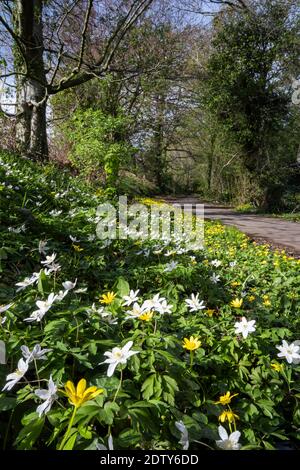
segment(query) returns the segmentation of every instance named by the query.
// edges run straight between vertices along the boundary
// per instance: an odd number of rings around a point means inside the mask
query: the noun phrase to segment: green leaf
[[[78,433],[78,431],[76,428],[72,428],[71,430],[71,434],[64,446],[62,450],[72,450],[75,444]]]
[[[141,388],[143,398],[146,400],[149,400],[154,394],[154,386],[156,375],[157,374],[152,374],[145,380]]]
[[[89,360],[88,361],[87,355],[79,354],[80,353],[75,353],[71,351],[70,351],[73,356],[77,359],[80,364],[90,369],[93,369],[93,366]]]
[[[265,448],[265,449],[270,450],[276,450],[276,449],[272,444],[268,442],[263,440],[264,441],[262,441]]]
[[[82,406],[81,406],[77,412],[75,420],[76,423],[80,423],[80,427],[88,424],[94,417],[98,416],[102,409],[102,405],[98,404],[95,400],[93,401],[87,402]]]
[[[28,450],[32,449],[42,430],[44,425],[44,416],[30,421],[19,433],[16,440],[17,449],[22,450]],[[26,417],[29,418],[30,415]]]
[[[57,336],[61,335],[62,333],[66,328],[66,327],[69,323],[67,319],[62,318],[62,319],[50,321],[51,322],[47,323],[44,329],[44,333],[48,335],[49,334]],[[63,347],[66,348],[66,346]]]
[[[80,435],[85,439],[91,439],[92,437],[92,433],[90,428],[86,427],[80,427],[79,430]]]
[[[47,277],[43,269],[40,273],[40,275],[38,281],[38,290],[40,294],[44,296],[44,285],[43,287],[44,282],[47,282]]]
[[[115,289],[116,289],[120,297],[123,297],[129,294],[130,290],[130,288],[129,284],[123,277],[119,277],[117,280]]]
[[[179,391],[179,388],[177,383],[176,380],[171,377],[167,375],[164,375],[163,378],[166,383],[167,386],[169,390],[175,392],[175,391]]]
[[[131,447],[140,443],[142,437],[140,433],[132,429],[125,429],[119,434],[118,439],[118,443],[123,447],[128,449],[129,448],[133,448]]]
[[[112,425],[113,424],[114,416],[119,410],[119,405],[115,402],[106,402],[103,408],[99,412],[98,416],[97,417],[99,421],[108,425]]]
[[[96,355],[97,353],[97,344],[93,341],[92,340],[89,344],[88,349],[90,354],[92,355]]]
[[[0,396],[0,411],[6,411],[12,409],[16,406],[17,402],[17,399],[12,397],[8,397],[4,395],[2,396]]]

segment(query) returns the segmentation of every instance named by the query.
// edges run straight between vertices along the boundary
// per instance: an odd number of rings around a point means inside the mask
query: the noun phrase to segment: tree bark
[[[153,150],[153,171],[156,183],[158,187],[161,191],[165,191],[165,167],[164,169],[165,163],[164,136],[164,127],[165,101],[165,97],[163,93],[156,96],[156,126],[154,127]]]
[[[40,160],[46,160],[48,157],[48,151],[46,125],[46,108],[47,104],[46,85],[46,80],[43,56],[43,31],[42,18],[43,0],[17,0],[15,4],[14,17],[14,30],[20,42],[14,46],[14,62],[16,74],[16,81],[17,91],[16,95],[17,101],[16,139],[18,149],[21,154],[25,154],[33,159]]]
[[[211,143],[210,150],[208,154],[208,172],[207,176],[208,180],[208,190],[211,191],[212,185],[213,168],[215,149],[215,145],[216,137],[217,136],[213,135],[211,137]]]

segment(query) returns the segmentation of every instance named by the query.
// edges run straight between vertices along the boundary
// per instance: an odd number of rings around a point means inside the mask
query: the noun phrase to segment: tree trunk
[[[14,51],[14,60],[16,75],[16,82],[17,90],[16,94],[17,106],[16,139],[17,145],[20,152],[37,160],[44,160],[48,158],[48,151],[46,127],[46,108],[47,104],[46,87],[46,77],[43,56],[43,39],[42,16],[43,0],[17,0],[15,4],[14,17],[14,28],[16,33],[20,39],[20,42],[15,44]]]
[[[213,168],[214,156],[215,150],[215,146],[216,136],[214,135],[211,136],[210,149],[208,155],[208,172],[207,176],[208,180],[208,189],[210,193],[212,186]]]
[[[156,124],[154,127],[153,150],[153,172],[156,184],[161,191],[165,191],[165,168],[164,131],[165,107],[165,98],[163,94],[159,94],[156,98]]]

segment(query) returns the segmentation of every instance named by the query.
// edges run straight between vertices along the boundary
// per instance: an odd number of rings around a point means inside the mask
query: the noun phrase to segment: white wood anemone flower
[[[110,377],[113,375],[116,368],[119,364],[126,364],[128,359],[133,355],[137,354],[140,352],[138,351],[130,351],[131,347],[132,347],[133,343],[132,341],[128,341],[123,348],[116,347],[111,350],[113,351],[108,351],[103,354],[108,357],[106,360],[99,364],[105,364],[105,363],[109,364],[107,372],[107,376]]]
[[[179,444],[181,444],[183,448],[183,450],[188,450],[189,446],[189,438],[188,431],[182,420],[180,421],[176,421],[175,424],[176,428],[181,432],[181,438],[179,442]]]
[[[241,434],[239,431],[235,431],[229,435],[228,434],[226,430],[223,426],[219,426],[218,429],[220,440],[216,440],[216,445],[223,450],[238,450],[241,448],[241,444],[238,442],[240,438]]]
[[[248,320],[244,317],[241,318],[243,319],[239,322],[236,322],[234,326],[235,326],[235,330],[236,334],[242,334],[242,335],[245,340],[248,336],[248,334],[253,332],[256,330],[256,326],[255,325],[256,321],[254,320],[246,321]]]
[[[128,296],[123,296],[123,298],[125,301],[123,304],[123,306],[129,306],[134,303],[139,301],[139,296],[138,298],[139,289],[135,291],[134,290],[130,290],[130,292]]]
[[[49,349],[42,349],[40,345],[41,344],[36,344],[31,352],[29,349],[26,345],[21,346],[21,351],[23,356],[25,360],[29,363],[35,360],[45,360],[47,359],[46,354],[47,353],[53,350]]]
[[[63,282],[62,284],[65,290],[68,291],[74,289],[77,283],[77,277],[74,282],[68,281]]]
[[[204,301],[199,301],[199,293],[195,294],[197,295],[191,294],[191,298],[186,299],[185,301],[189,308],[190,312],[195,312],[206,308],[205,304],[204,306]]]
[[[2,391],[8,390],[8,391],[12,389],[17,382],[24,376],[28,369],[28,362],[21,358],[18,362],[18,366],[16,371],[15,372],[8,375],[7,375],[6,379],[7,383],[5,385],[2,389]]]
[[[37,301],[36,304],[38,308],[38,310],[34,311],[28,318],[24,319],[24,321],[31,322],[35,321],[40,322],[44,316],[51,307],[54,302],[57,298],[58,297],[54,293],[50,293],[46,301]]]
[[[288,344],[286,340],[282,340],[282,345],[276,346],[276,347],[280,352],[276,355],[281,358],[285,358],[288,363],[291,364],[299,364],[300,362],[300,341],[296,341],[290,344]]]
[[[51,375],[48,382],[48,389],[39,389],[35,390],[35,395],[39,397],[40,399],[44,400],[44,403],[43,403],[37,407],[36,411],[39,415],[40,418],[43,414],[47,414],[50,410],[53,403],[57,398],[57,387],[53,380]]]

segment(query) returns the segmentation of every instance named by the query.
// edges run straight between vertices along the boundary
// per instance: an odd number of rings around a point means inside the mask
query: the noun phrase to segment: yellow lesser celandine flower
[[[82,379],[78,383],[75,389],[74,382],[68,381],[65,385],[65,394],[68,398],[71,404],[78,408],[85,402],[93,399],[104,391],[103,389],[99,389],[95,386],[93,386],[86,388],[86,379]]]
[[[248,298],[249,303],[250,302],[253,302],[256,298],[254,295],[250,295]]]
[[[205,312],[209,317],[213,317],[213,316],[215,313],[216,312],[215,309],[206,309]]]
[[[220,396],[219,401],[215,402],[215,404],[221,404],[225,406],[231,403],[232,398],[238,395],[238,393],[231,395],[230,396],[230,391],[227,391],[225,395]]]
[[[86,388],[86,379],[82,379],[78,383],[75,389],[74,382],[68,381],[65,385],[65,391],[61,391],[69,398],[69,403],[73,405],[74,407],[73,411],[70,418],[68,426],[63,438],[58,447],[58,450],[64,450],[65,445],[69,439],[73,424],[78,408],[83,405],[86,401],[94,399],[96,397],[104,391],[103,389],[99,389],[95,386],[93,386]]]
[[[106,294],[102,294],[101,298],[100,299],[100,303],[105,304],[110,304],[112,303],[116,296],[116,294],[115,293],[111,291],[112,292],[107,292]]]
[[[236,287],[240,285],[241,283],[237,281],[235,281],[231,283],[232,288],[233,287]]]
[[[235,420],[239,419],[238,415],[236,415],[233,411],[229,410],[231,411],[223,411],[219,417],[219,421],[223,423],[226,421],[228,421],[230,424],[235,422]]]
[[[84,250],[84,249],[79,246],[81,245],[72,244],[73,249],[77,252],[80,252]]]
[[[95,193],[96,196],[103,196],[104,191],[102,190],[104,189],[99,188]]]
[[[267,306],[267,307],[271,306],[271,301],[267,299],[263,301],[263,305]]]
[[[280,372],[283,370],[283,364],[276,363],[272,363],[271,366],[275,371]]]
[[[235,299],[231,301],[230,305],[235,308],[241,308],[241,307],[243,303],[243,299],[235,298]]]
[[[184,348],[190,351],[193,351],[197,349],[201,346],[201,341],[196,337],[191,336],[188,340],[188,338],[184,338],[183,343],[183,348]]]
[[[158,200],[150,198],[138,198],[137,200],[143,204],[148,205],[163,205],[167,206],[166,202],[162,200]]]
[[[139,320],[146,321],[150,321],[153,317],[153,313],[152,311],[149,311],[145,312],[137,318],[139,318]]]

